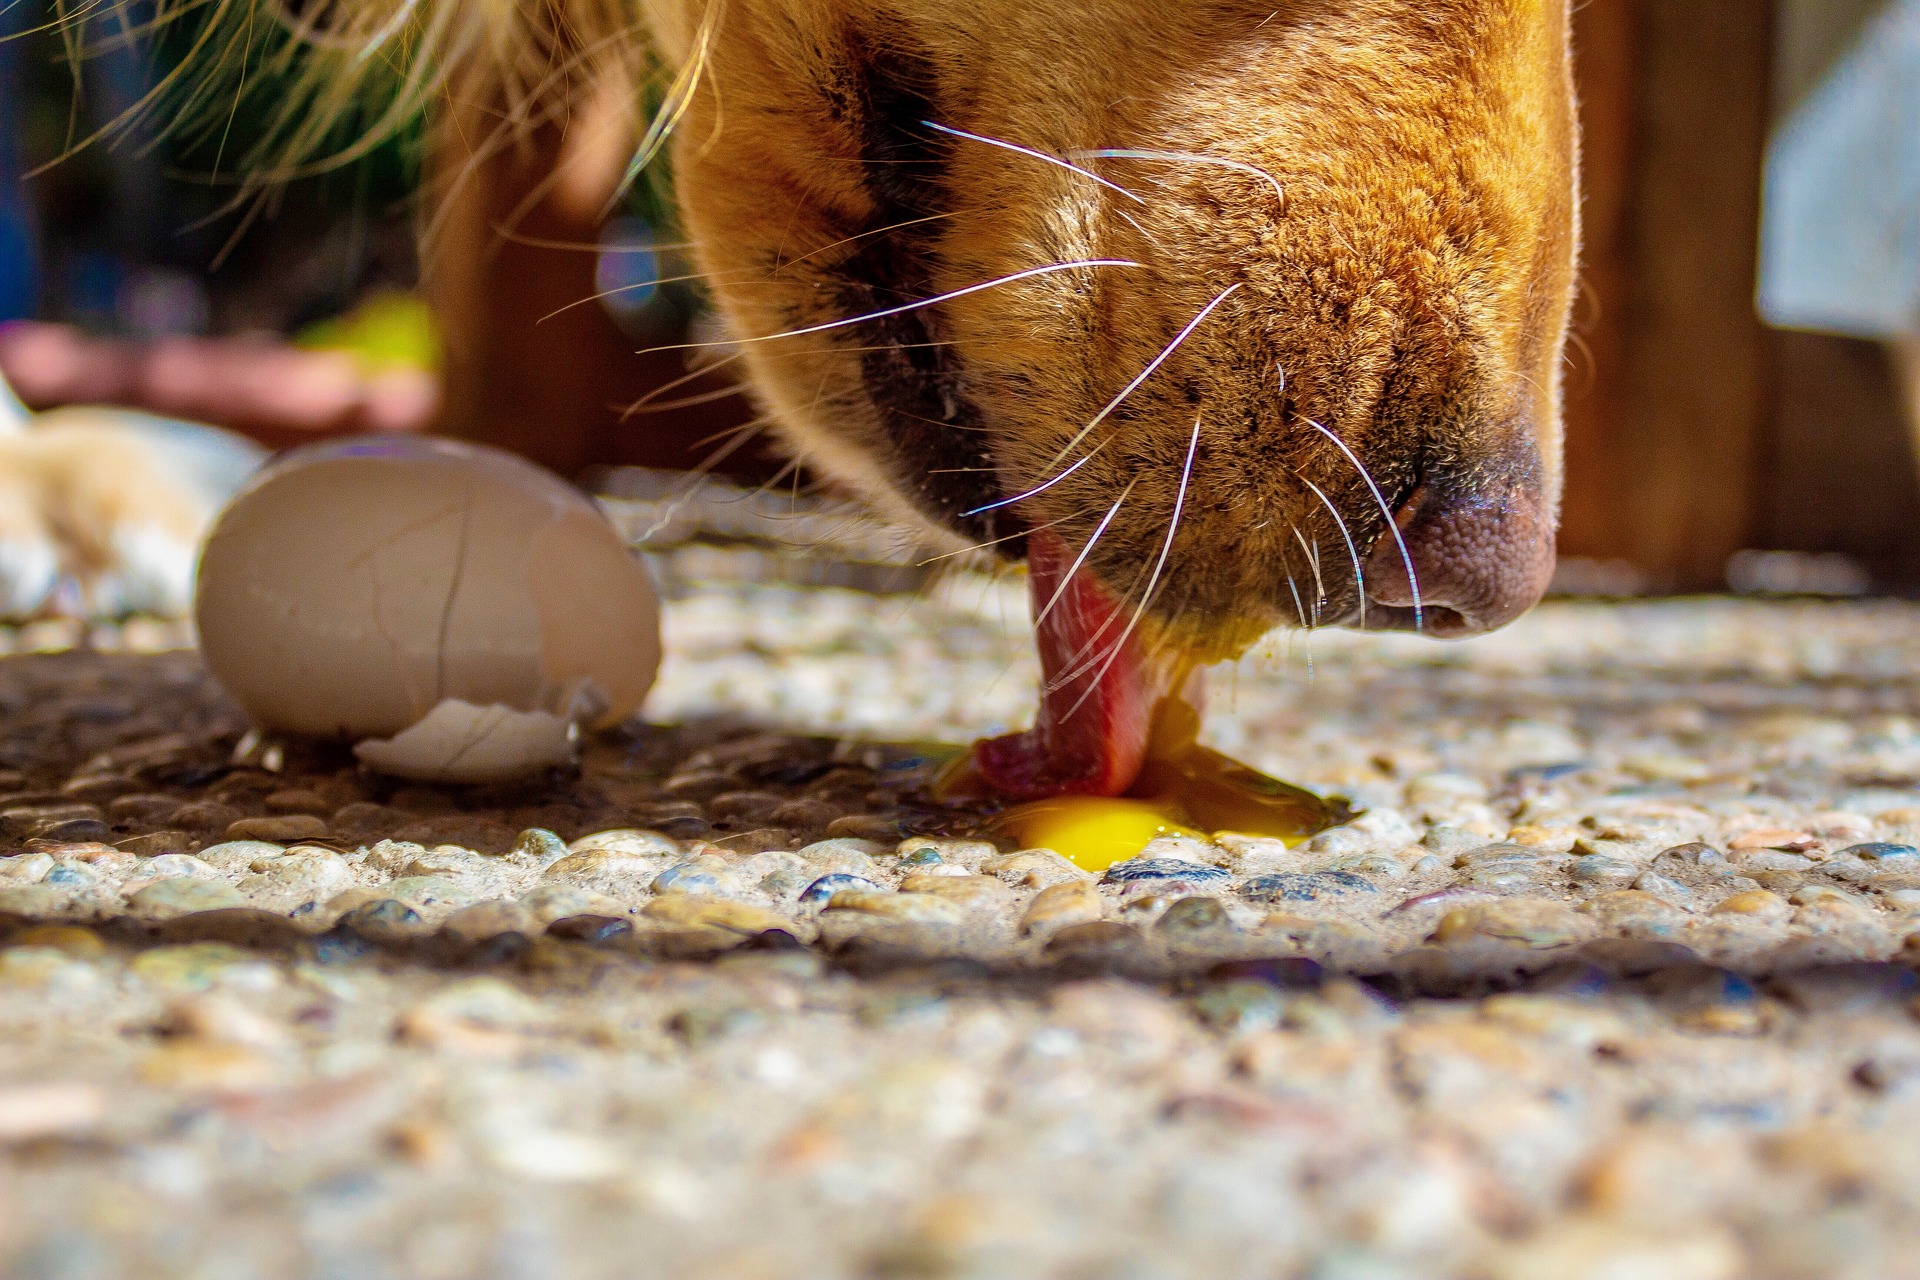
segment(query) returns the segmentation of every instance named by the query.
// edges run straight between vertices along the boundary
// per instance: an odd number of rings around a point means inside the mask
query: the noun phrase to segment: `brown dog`
[[[1035,558],[1037,582],[1072,583],[1094,619],[1048,656],[1056,687],[1161,664],[1229,658],[1272,627],[1350,624],[1465,636],[1507,623],[1537,600],[1549,579],[1560,486],[1560,385],[1577,245],[1576,130],[1569,62],[1569,0],[1231,0],[1191,5],[1092,0],[1036,5],[979,0],[561,0],[367,0],[269,8],[317,46],[314,89],[286,132],[296,147],[372,67],[409,53],[402,89],[429,101],[439,85],[495,81],[488,98],[514,119],[552,120],[658,57],[673,78],[639,159],[669,138],[677,202],[739,367],[785,443],[813,469],[952,544]]]

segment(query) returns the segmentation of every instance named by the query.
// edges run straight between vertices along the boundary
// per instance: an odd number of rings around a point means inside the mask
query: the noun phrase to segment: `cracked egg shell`
[[[216,678],[264,728],[308,736],[351,739],[399,736],[448,700],[557,716],[594,727],[611,726],[636,710],[652,685],[660,661],[659,604],[649,573],[590,499],[544,470],[505,452],[453,441],[402,436],[372,436],[317,444],[291,452],[258,474],[223,511],[202,547],[195,614],[204,658]]]

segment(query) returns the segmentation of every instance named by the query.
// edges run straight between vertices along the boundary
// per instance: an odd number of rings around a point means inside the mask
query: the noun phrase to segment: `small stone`
[[[132,837],[119,841],[116,847],[124,851],[140,857],[160,856],[171,853],[192,853],[200,841],[185,831],[164,830]]]
[[[0,859],[0,885],[11,886],[20,886],[37,884],[44,880],[55,864],[49,853],[33,852]]]
[[[1895,843],[1872,842],[1854,845],[1842,850],[1836,857],[1850,856],[1869,861],[1910,863],[1920,866],[1920,848],[1911,845]]]
[[[584,836],[568,845],[566,850],[576,854],[599,852],[672,861],[677,861],[684,857],[680,842],[660,832],[648,829],[625,828],[600,831]],[[522,841],[535,833],[529,831],[522,834]]]
[[[1571,945],[1590,936],[1591,928],[1575,911],[1555,901],[1538,898],[1515,898],[1460,909],[1447,914],[1435,929],[1434,940],[1444,943],[1458,942],[1474,936],[1521,944],[1534,949],[1548,949]]]
[[[1711,845],[1699,841],[1668,848],[1656,856],[1655,863],[1671,863],[1690,868],[1718,873],[1726,870],[1727,860],[1722,853]]]
[[[582,914],[558,919],[547,926],[547,935],[561,939],[596,945],[615,941],[633,935],[633,925],[627,919],[598,915]]]
[[[293,849],[283,856],[257,859],[257,873],[242,878],[238,887],[242,893],[279,898],[297,903],[324,901],[351,884],[354,878],[352,869],[345,859],[329,850],[309,846]]]
[[[233,886],[223,881],[188,877],[178,877],[152,882],[128,898],[128,905],[136,914],[155,919],[169,919],[192,913],[217,910],[244,905],[243,897]]]
[[[852,890],[840,890],[830,899],[827,910],[831,912],[849,912],[909,923],[948,924],[957,922],[960,917],[957,908],[945,899],[925,893],[893,893]]]
[[[674,894],[654,899],[642,911],[643,916],[679,927],[713,927],[749,936],[772,930],[792,931],[794,924],[780,915],[738,902],[689,894]]]
[[[509,934],[532,935],[540,931],[529,911],[518,903],[510,900],[497,900],[477,903],[458,909],[440,924],[443,932],[464,942],[479,942]]]
[[[1304,851],[1312,857],[1330,857],[1364,855],[1375,851],[1375,842],[1372,833],[1355,827],[1349,824],[1332,828],[1319,834],[1307,843]]]
[[[797,851],[798,856],[811,865],[830,871],[844,872],[871,877],[876,873],[878,866],[877,860],[891,852],[891,846],[872,840],[839,836],[804,846]]]
[[[1224,887],[1231,879],[1230,873],[1221,868],[1177,858],[1143,857],[1119,863],[1108,869],[1102,883],[1123,885],[1131,889],[1137,887],[1155,892],[1178,893],[1209,887]]]
[[[1508,833],[1507,842],[1519,846],[1544,852],[1559,853],[1570,853],[1579,837],[1577,829],[1571,827],[1535,824],[1524,824],[1514,828]]]
[[[271,814],[284,815],[315,815],[326,812],[332,807],[326,797],[315,791],[303,788],[289,788],[271,792],[263,797],[263,804]]]
[[[371,802],[357,801],[342,806],[334,811],[328,822],[329,829],[345,840],[363,842],[370,838],[387,836],[412,821],[414,816],[401,809]]]
[[[1136,926],[1103,920],[1062,927],[1051,936],[1045,946],[1047,953],[1066,955],[1089,955],[1103,953],[1123,954],[1142,946],[1142,934]]]
[[[233,806],[216,801],[200,801],[185,804],[174,811],[168,819],[170,825],[189,832],[227,831],[233,823],[242,819],[243,815]]]
[[[1457,857],[1485,847],[1487,843],[1485,839],[1470,831],[1444,825],[1432,827],[1420,842],[1422,847],[1443,857]]]
[[[621,901],[599,893],[555,886],[542,886],[522,896],[519,901],[538,924],[545,926],[556,920],[574,916],[595,915],[620,917],[628,914],[629,908]]]
[[[1636,878],[1633,888],[1682,909],[1691,909],[1695,904],[1694,893],[1678,882],[1651,870]]]
[[[381,887],[387,896],[421,910],[456,909],[472,904],[479,896],[474,890],[443,875],[412,875],[398,878]]]
[[[0,911],[26,917],[41,917],[59,914],[70,902],[70,893],[58,887],[41,884],[0,887]]]
[[[651,882],[651,889],[656,895],[681,894],[716,895],[724,889],[717,859],[715,863],[699,862],[684,862],[668,868],[657,875]]]
[[[70,820],[88,820],[99,822],[103,816],[102,810],[96,805],[85,803],[66,802],[50,804],[19,806],[0,811],[0,834],[17,837],[41,835],[49,828]]]
[[[1728,848],[1733,851],[1742,852],[1765,850],[1778,850],[1790,852],[1802,852],[1819,849],[1821,842],[1808,832],[1783,829],[1762,829],[1746,832],[1729,841]]]
[[[269,1057],[248,1046],[189,1039],[184,1039],[163,1045],[148,1055],[139,1068],[140,1077],[147,1083],[161,1087],[224,1093],[253,1091],[270,1084],[278,1071]]]
[[[8,946],[50,948],[76,958],[90,959],[105,954],[106,944],[96,932],[88,928],[70,925],[39,925],[22,930],[8,939]]]
[[[1791,905],[1781,896],[1766,890],[1757,890],[1734,895],[1724,900],[1713,908],[1711,914],[1718,916],[1737,916],[1769,920],[1784,920],[1791,912]]]
[[[1327,871],[1314,873],[1284,873],[1259,877],[1241,886],[1239,893],[1250,901],[1270,906],[1280,902],[1305,902],[1343,899],[1356,895],[1377,893],[1375,886],[1363,877],[1346,871]]]
[[[1572,861],[1571,867],[1574,878],[1582,883],[1603,886],[1619,886],[1630,885],[1641,876],[1640,868],[1630,861],[1607,855],[1594,854],[1576,858]]]
[[[258,869],[286,853],[286,846],[269,841],[226,841],[219,844],[208,844],[200,853],[200,862],[225,871],[240,869]]]
[[[162,794],[133,794],[119,796],[107,805],[106,815],[112,823],[133,825],[164,822],[182,807],[183,802],[178,797]]]
[[[35,829],[32,834],[35,838],[52,841],[72,842],[103,841],[111,839],[111,829],[101,818],[79,817],[52,822]]]
[[[139,866],[147,879],[165,879],[185,876],[206,879],[219,878],[215,868],[203,860],[189,855],[169,854],[147,860]]]
[[[1683,926],[1687,918],[1684,912],[1654,894],[1637,890],[1625,890],[1604,894],[1583,905],[1579,910],[1595,919],[1602,928],[1638,937],[1660,937],[1676,932]]]
[[[394,898],[386,897],[360,902],[347,910],[336,923],[338,927],[374,941],[398,941],[420,936],[424,926],[423,918],[411,905]]]
[[[890,843],[898,840],[902,834],[900,819],[870,815],[847,815],[836,819],[827,825],[826,834],[831,838],[852,838],[865,842]]]
[[[1268,983],[1253,981],[1232,981],[1212,987],[1193,1000],[1194,1012],[1203,1024],[1222,1033],[1232,1035],[1274,1029],[1281,1024],[1291,996]]]
[[[1007,899],[1011,892],[1003,882],[991,876],[962,875],[946,874],[925,874],[908,876],[901,882],[900,891],[908,893],[928,893],[963,905],[991,903]],[[947,871],[958,870],[954,868],[942,868]]]
[[[1005,855],[986,857],[981,864],[981,872],[999,877],[1013,886],[1043,889],[1058,884],[1093,879],[1090,874],[1052,850],[1027,850]]]
[[[254,840],[285,843],[325,837],[328,833],[327,823],[319,817],[309,814],[294,814],[281,816],[239,819],[228,826],[225,833],[228,840]]]
[[[900,863],[903,868],[921,868],[941,864],[945,861],[937,849],[923,847],[904,852],[900,855]]]
[[[637,897],[645,894],[662,873],[663,865],[659,859],[600,849],[590,849],[565,856],[548,865],[542,874],[542,881],[611,895]]]
[[[1225,908],[1217,898],[1198,896],[1182,898],[1171,904],[1152,926],[1157,933],[1178,938],[1207,934],[1233,933],[1235,928]]]
[[[1101,920],[1104,914],[1104,900],[1091,881],[1083,879],[1058,883],[1041,890],[1029,905],[1021,920],[1022,931],[1028,934]]]
[[[824,907],[838,892],[847,891],[884,892],[880,885],[863,877],[846,873],[832,873],[816,879],[801,892],[797,901],[804,907]]]
[[[528,828],[520,832],[507,856],[519,861],[527,862],[542,869],[568,856],[570,848],[555,832],[542,828]]]
[[[135,976],[157,986],[190,990],[202,990],[236,976],[249,979],[258,975],[250,971],[267,969],[246,952],[229,944],[208,942],[154,948],[139,954],[129,962],[128,969]],[[242,985],[259,985],[249,981]]]

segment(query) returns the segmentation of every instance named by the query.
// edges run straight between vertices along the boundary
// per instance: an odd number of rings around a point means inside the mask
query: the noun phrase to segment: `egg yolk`
[[[1015,806],[997,816],[994,828],[1023,847],[1052,849],[1083,869],[1097,873],[1139,855],[1154,838],[1171,835],[1237,834],[1282,840],[1291,847],[1354,816],[1344,801],[1327,799],[1272,778],[1198,743],[1200,712],[1178,695],[1161,699],[1154,711],[1144,768],[1124,796],[1116,798],[1062,796]],[[978,780],[963,757],[941,782],[939,789],[949,795],[968,794]]]

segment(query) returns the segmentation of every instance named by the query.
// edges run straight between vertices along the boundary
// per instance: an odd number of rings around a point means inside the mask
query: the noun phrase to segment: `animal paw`
[[[227,498],[266,456],[257,446],[225,432],[118,410],[70,408],[41,413],[20,430],[0,436],[0,617],[19,619],[48,614],[93,618],[143,614],[178,617],[190,610],[197,550],[205,530]]]

